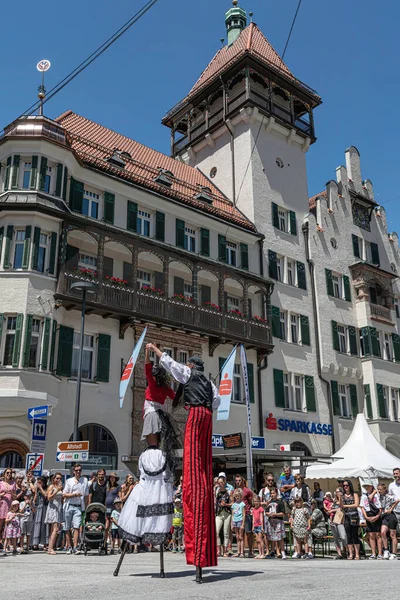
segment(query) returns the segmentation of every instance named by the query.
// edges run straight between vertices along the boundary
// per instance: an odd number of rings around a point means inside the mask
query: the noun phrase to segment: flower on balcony
[[[254,315],[253,317],[252,315],[252,320],[261,323],[267,323],[267,319],[264,318],[258,315]]]
[[[211,310],[219,311],[221,310],[220,306],[217,305],[211,302],[203,302],[202,306],[208,309],[213,309]]]
[[[128,285],[128,281],[116,277],[112,277],[106,276],[105,279],[110,283],[124,287]]]
[[[165,295],[164,294],[164,290],[150,286],[146,286],[142,286],[142,287],[140,291],[146,293],[150,295],[161,296]]]
[[[234,316],[242,318],[243,316],[243,315],[240,310],[236,309],[231,309],[228,313]]]
[[[90,279],[94,279],[97,278],[97,272],[86,268],[80,267],[79,267],[74,270],[76,273]]]
[[[188,297],[182,294],[174,294],[173,299],[180,302],[187,303],[191,303],[193,302],[193,298],[192,297]]]

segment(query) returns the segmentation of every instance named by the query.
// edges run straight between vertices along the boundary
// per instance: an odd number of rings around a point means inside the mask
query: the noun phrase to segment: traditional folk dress
[[[201,365],[192,368],[176,362],[164,352],[159,362],[181,385],[177,392],[174,404],[183,396],[185,407],[189,412],[185,430],[183,461],[183,482],[182,495],[185,524],[185,546],[187,563],[198,567],[217,566],[217,552],[214,499],[212,463],[212,410],[218,408],[220,399],[217,389],[205,376]]]

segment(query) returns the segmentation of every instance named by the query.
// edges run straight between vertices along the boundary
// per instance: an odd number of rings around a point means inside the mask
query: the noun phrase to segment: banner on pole
[[[230,406],[233,388],[233,374],[237,347],[236,345],[225,362],[221,370],[220,379],[219,393],[221,400],[221,402],[217,412],[217,421],[229,419]]]
[[[142,333],[140,337],[133,350],[131,357],[126,365],[121,378],[119,389],[119,394],[120,408],[122,408],[127,389],[132,376],[133,370],[142,347],[145,336],[147,332],[147,326]]]
[[[251,422],[250,394],[248,378],[248,374],[247,359],[246,352],[244,347],[241,343],[240,349],[240,353],[242,373],[244,385],[246,403],[247,411],[247,440],[246,444],[247,464],[247,479],[251,490],[253,486],[254,475],[253,472],[252,447]]]

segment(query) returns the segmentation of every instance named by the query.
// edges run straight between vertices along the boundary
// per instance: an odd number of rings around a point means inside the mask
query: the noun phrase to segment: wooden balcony
[[[391,314],[392,313],[391,309],[381,305],[370,303],[371,318],[384,322],[391,325],[394,325]]]
[[[174,329],[181,329],[207,337],[216,345],[220,343],[243,343],[249,348],[255,348],[262,355],[269,354],[273,350],[271,329],[268,323],[259,322],[192,304],[139,291],[133,288],[92,280],[98,284],[98,289],[94,292],[89,292],[87,296],[87,314],[98,314],[106,318],[114,318],[119,319],[122,326],[134,321],[148,322]],[[77,281],[86,281],[85,277],[76,273],[65,272],[60,278],[55,298],[67,310],[81,310],[81,292],[71,289],[71,284]]]

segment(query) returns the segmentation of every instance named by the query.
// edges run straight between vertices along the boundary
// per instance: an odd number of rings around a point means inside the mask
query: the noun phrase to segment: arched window
[[[24,463],[23,458],[18,452],[6,452],[0,456],[0,468],[5,469],[3,468],[8,468],[21,469],[24,467]]]
[[[118,449],[116,441],[111,432],[106,428],[97,424],[85,424],[79,428],[79,440],[84,441],[89,441],[89,461],[84,463],[85,469],[94,470],[103,467],[108,470],[117,468],[118,456]],[[73,440],[71,435],[70,440]]]
[[[293,452],[304,452],[304,456],[310,456],[312,455],[309,449],[304,443],[300,442],[295,442],[290,444],[290,450]]]

